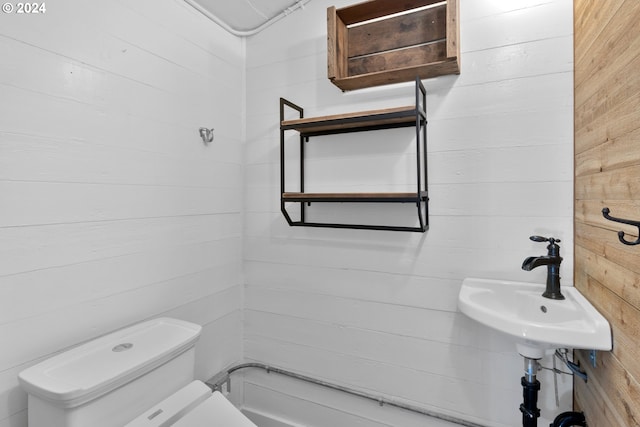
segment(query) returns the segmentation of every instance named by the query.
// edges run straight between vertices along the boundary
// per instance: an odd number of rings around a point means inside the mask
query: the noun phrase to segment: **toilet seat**
[[[212,393],[210,388],[200,381],[195,380],[161,402],[149,409],[129,423],[125,427],[213,427],[258,427],[245,416],[218,391]]]
[[[246,417],[223,396],[220,392],[216,391],[207,399],[187,414],[172,426],[177,427],[200,427],[204,426],[211,427],[258,427]]]

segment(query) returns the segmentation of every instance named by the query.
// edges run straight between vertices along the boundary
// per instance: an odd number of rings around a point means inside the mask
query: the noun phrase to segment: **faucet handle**
[[[556,239],[552,237],[548,238],[540,236],[530,236],[530,240],[537,242],[548,242],[552,244],[559,242],[561,242],[561,240],[560,239]]]

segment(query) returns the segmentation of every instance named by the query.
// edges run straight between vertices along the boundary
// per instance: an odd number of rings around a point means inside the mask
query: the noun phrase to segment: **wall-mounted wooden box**
[[[328,78],[343,91],[415,80],[416,76],[422,79],[449,74],[460,74],[458,0],[372,0],[338,9],[333,6],[327,9],[328,67]]]

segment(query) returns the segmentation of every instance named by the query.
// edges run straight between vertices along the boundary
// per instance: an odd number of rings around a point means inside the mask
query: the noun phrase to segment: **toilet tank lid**
[[[176,357],[194,346],[201,332],[201,326],[190,322],[169,318],[157,318],[113,332],[59,354],[19,373],[18,378],[22,386],[27,392],[65,407],[77,406],[123,385]]]

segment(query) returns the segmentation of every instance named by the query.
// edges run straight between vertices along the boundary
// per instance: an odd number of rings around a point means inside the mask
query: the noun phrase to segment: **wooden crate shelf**
[[[345,91],[402,82],[412,81],[417,77],[423,79],[449,74],[460,74],[458,0],[439,1],[435,0],[372,0],[339,9],[332,6],[327,9],[328,77],[336,86]]]

